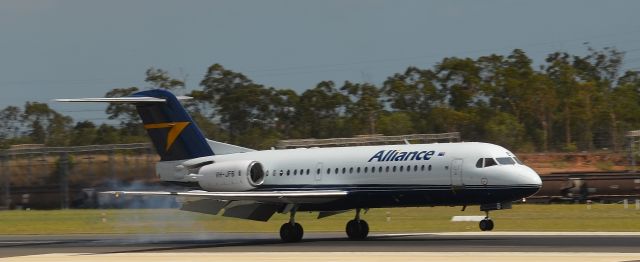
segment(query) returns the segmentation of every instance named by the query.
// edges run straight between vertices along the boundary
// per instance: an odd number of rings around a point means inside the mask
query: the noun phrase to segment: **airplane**
[[[179,101],[190,97],[177,97],[167,90],[156,89],[138,92],[126,97],[100,98],[55,99],[60,102],[88,102],[131,103],[135,105],[145,128],[160,158],[156,166],[156,174],[162,182],[184,186],[184,191],[115,191],[103,192],[118,197],[127,195],[142,196],[152,195],[177,197],[182,204],[181,210],[216,215],[222,211],[222,216],[267,222],[275,213],[289,214],[289,221],[280,227],[280,237],[285,242],[298,242],[303,238],[304,229],[295,219],[297,212],[319,212],[318,219],[355,209],[355,217],[346,224],[346,234],[350,240],[365,240],[369,233],[369,226],[361,216],[361,211],[373,208],[449,206],[462,206],[463,211],[469,206],[477,204],[486,215],[479,223],[480,230],[489,231],[495,227],[489,215],[490,211],[511,208],[511,203],[535,194],[543,185],[538,174],[519,160],[511,151],[494,144],[474,142],[381,145],[367,146],[257,150],[206,139]]]

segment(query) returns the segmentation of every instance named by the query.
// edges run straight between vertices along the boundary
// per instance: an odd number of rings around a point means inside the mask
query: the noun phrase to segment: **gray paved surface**
[[[559,235],[499,234],[373,234],[367,241],[350,241],[345,239],[343,233],[308,233],[301,243],[281,243],[277,234],[239,233],[231,233],[215,234],[202,234],[127,235],[73,235],[51,236],[0,236],[0,257],[58,253],[88,253],[97,254],[155,252],[302,252],[640,252],[640,235],[612,235],[608,233],[591,235]]]

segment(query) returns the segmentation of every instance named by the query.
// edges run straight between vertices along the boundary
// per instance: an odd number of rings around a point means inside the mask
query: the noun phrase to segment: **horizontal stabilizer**
[[[150,97],[138,96],[130,96],[128,97],[116,97],[94,98],[86,98],[64,99],[56,99],[53,101],[60,102],[97,102],[118,103],[159,103],[157,102],[163,103],[167,100],[163,98]],[[192,97],[184,96],[178,96],[177,99],[180,100],[187,100],[192,99]]]
[[[312,190],[308,191],[254,191],[232,192],[218,192],[196,191],[173,192],[169,191],[114,191],[100,192],[103,194],[110,194],[116,197],[120,197],[129,195],[134,196],[157,195],[172,196],[178,196],[187,198],[191,197],[200,198],[205,198],[218,200],[237,201],[244,200],[264,203],[287,204],[324,203],[343,198],[349,193],[347,191],[333,190]]]

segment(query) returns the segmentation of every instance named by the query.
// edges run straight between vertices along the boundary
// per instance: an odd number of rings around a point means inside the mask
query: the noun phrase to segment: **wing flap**
[[[253,203],[244,201],[235,201],[225,207],[225,211],[221,216],[253,220],[266,222],[271,218],[273,214],[277,212],[280,208],[278,205],[270,204]]]
[[[177,196],[187,198],[203,198],[226,201],[241,201],[246,200],[264,203],[285,204],[324,203],[343,198],[348,194],[346,191],[332,190],[312,190],[308,191],[257,191],[235,192],[219,192],[197,191],[171,192],[173,191],[113,191],[101,192],[104,194],[110,194],[116,197],[127,196],[127,195],[136,196],[154,195],[159,196]]]
[[[210,199],[199,199],[197,200],[187,201],[182,204],[180,210],[207,214],[216,215],[224,208],[229,204],[229,201],[222,201]]]

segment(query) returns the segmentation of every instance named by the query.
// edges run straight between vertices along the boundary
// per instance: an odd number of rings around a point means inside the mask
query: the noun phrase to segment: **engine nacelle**
[[[198,174],[198,182],[201,187],[208,191],[246,191],[254,188],[262,184],[264,181],[265,176],[262,164],[256,161],[248,160],[241,160],[235,161],[218,162],[200,167]]]

